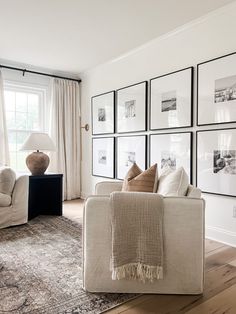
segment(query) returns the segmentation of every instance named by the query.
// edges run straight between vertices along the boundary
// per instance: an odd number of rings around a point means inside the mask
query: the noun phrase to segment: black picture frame
[[[135,133],[139,132],[143,132],[147,131],[147,119],[148,99],[148,81],[142,81],[137,83],[120,88],[116,90],[115,111],[116,112],[115,117],[115,132],[118,134]],[[119,107],[118,109],[119,103],[119,94],[120,92],[133,87],[136,86],[144,84],[144,101],[143,106],[144,112],[143,123],[144,127],[139,129],[132,129],[125,131],[120,131],[119,128]]]
[[[116,156],[116,144],[115,137],[111,137],[107,136],[109,137],[96,137],[92,138],[92,176],[106,178],[114,179],[115,177],[115,168],[116,164],[115,160]],[[112,166],[113,168],[112,173],[109,177],[109,175],[96,174],[94,171],[94,145],[95,141],[100,140],[104,142],[105,139],[112,139],[113,150],[112,157]]]
[[[147,150],[148,144],[147,137],[149,137],[145,134],[139,134],[137,135],[133,135],[121,136],[117,136],[116,139],[116,145],[115,143],[116,149],[116,165],[115,178],[118,180],[122,180],[125,178],[120,178],[118,175],[118,170],[119,164],[118,166],[119,158],[119,139],[122,138],[132,138],[143,137],[144,139],[144,169],[142,170],[146,170],[147,168]],[[125,171],[127,172],[129,169],[129,168]],[[137,164],[139,167],[141,166]]]
[[[201,186],[199,186],[199,165],[198,158],[199,140],[199,135],[200,133],[221,132],[228,131],[232,130],[236,132],[236,128],[230,127],[232,128],[220,128],[208,129],[200,130],[196,131],[196,156],[195,154],[196,162],[196,186],[202,190],[202,194],[203,193],[214,195],[230,197],[236,197],[236,193],[235,191],[235,195],[225,193],[221,193],[212,191],[207,191],[201,188]],[[235,152],[236,150],[236,144],[235,146]],[[236,173],[235,176],[236,178]]]
[[[115,105],[115,98],[116,100],[115,94],[115,90],[111,90],[113,91],[110,91],[96,95],[91,97],[91,116],[92,134],[94,136],[101,135],[105,135],[114,134],[115,130],[115,110],[116,112]],[[93,129],[95,129],[94,122],[94,99],[108,95],[111,94],[111,97],[112,101],[111,105],[113,108],[113,113],[111,117],[112,121],[111,121],[113,125],[111,129],[111,131],[106,132],[100,131],[102,132],[97,132]]]
[[[200,108],[199,101],[200,98],[199,93],[199,76],[200,78],[199,71],[200,67],[206,64],[222,59],[235,55],[236,57],[236,52],[232,52],[232,53],[227,54],[214,58],[211,59],[197,64],[197,126],[211,126],[222,125],[227,124],[236,123],[236,119],[230,121],[216,122],[200,123],[199,120],[199,106]],[[235,71],[235,77],[236,75],[236,69]]]
[[[152,136],[160,136],[171,135],[188,134],[190,135],[190,144],[189,142],[190,148],[190,152],[189,169],[189,180],[191,185],[193,182],[193,132],[191,131],[182,131],[180,132],[173,132],[157,133],[153,133],[149,135],[149,167],[151,167],[151,153],[152,149],[151,140]],[[157,163],[158,165],[158,162]]]
[[[191,127],[193,126],[193,109],[194,89],[194,68],[195,67],[191,66],[182,69],[167,73],[164,74],[150,79],[149,96],[149,130],[152,131],[166,130],[177,129],[181,129]],[[155,80],[161,79],[161,78],[170,76],[184,71],[187,71],[190,70],[190,102],[189,107],[190,111],[189,118],[189,123],[188,123],[184,125],[177,126],[157,127],[152,127],[151,119],[152,111],[152,82]]]

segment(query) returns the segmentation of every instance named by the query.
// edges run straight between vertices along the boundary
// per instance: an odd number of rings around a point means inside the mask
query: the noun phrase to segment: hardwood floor
[[[77,199],[75,200],[67,201],[63,202],[63,215],[68,218],[72,220],[82,222],[83,216],[83,207],[84,201],[81,199]]]
[[[205,246],[205,285],[203,295],[197,296],[171,295],[143,295],[135,299],[109,311],[106,313],[113,314],[144,314],[148,313],[165,314],[181,314],[185,313],[190,314],[236,314],[236,249],[218,242],[206,239]],[[67,202],[64,203],[64,215],[73,220],[82,221],[83,210],[83,201],[79,200]]]

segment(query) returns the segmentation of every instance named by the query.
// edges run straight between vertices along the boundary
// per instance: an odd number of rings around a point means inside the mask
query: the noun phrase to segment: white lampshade
[[[20,150],[23,151],[27,150],[30,151],[55,151],[56,149],[55,145],[49,135],[45,133],[39,133],[33,132],[35,133],[31,133],[22,146]]]

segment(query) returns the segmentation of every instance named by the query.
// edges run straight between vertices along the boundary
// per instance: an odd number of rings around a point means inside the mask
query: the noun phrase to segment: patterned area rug
[[[52,314],[67,313],[65,314],[88,313],[100,313],[127,301],[135,297],[135,295],[125,294],[94,294],[85,292],[82,288],[82,225],[71,221],[63,217],[39,216],[25,225],[0,230],[0,314],[12,313],[17,314],[26,313],[34,314],[39,313]]]

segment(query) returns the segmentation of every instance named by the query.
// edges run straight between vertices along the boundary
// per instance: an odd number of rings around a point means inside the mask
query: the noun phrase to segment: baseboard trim
[[[235,247],[236,247],[236,232],[232,232],[221,228],[209,226],[206,226],[205,235],[206,238],[217,241],[230,246]]]

